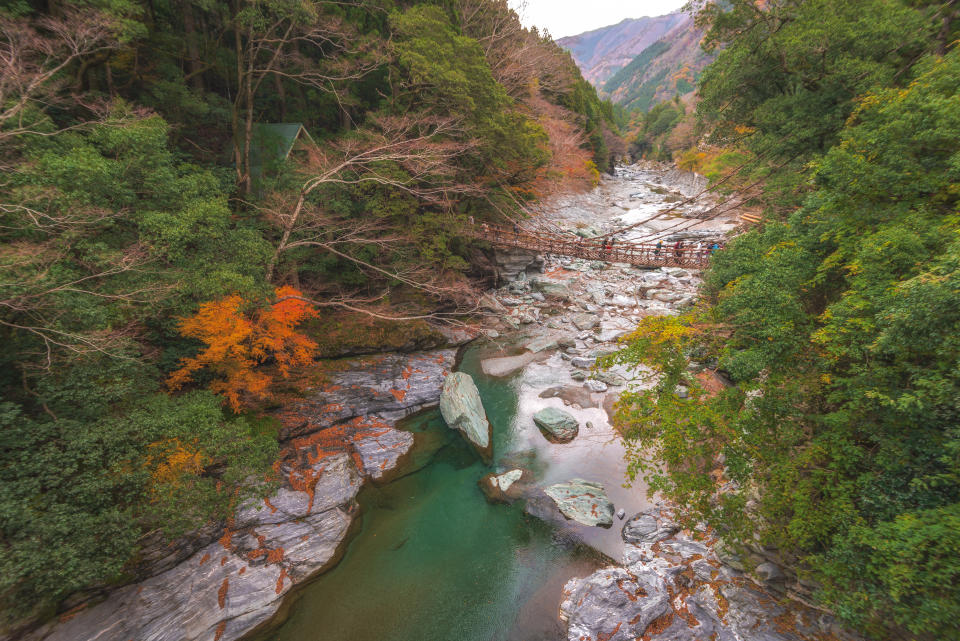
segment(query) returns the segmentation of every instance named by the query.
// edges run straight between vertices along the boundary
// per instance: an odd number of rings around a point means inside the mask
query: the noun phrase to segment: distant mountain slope
[[[562,38],[557,41],[560,45],[570,50],[584,77],[595,86],[599,87],[640,53],[689,18],[686,14],[676,13],[657,17],[647,17],[625,20],[617,24],[574,36]]]
[[[699,47],[704,32],[697,28],[690,14],[677,13],[659,17],[627,20],[613,26],[558,40],[559,44],[569,49],[585,77],[614,102],[645,111],[655,104],[692,91],[700,72],[713,59]],[[631,58],[625,62],[624,54],[631,52]]]

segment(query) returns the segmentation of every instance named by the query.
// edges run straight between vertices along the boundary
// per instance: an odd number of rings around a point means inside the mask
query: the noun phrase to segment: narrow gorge
[[[699,274],[683,268],[647,268],[491,249],[501,287],[484,294],[479,303],[487,313],[482,327],[441,330],[435,348],[348,358],[323,365],[302,397],[286,398],[276,414],[282,424],[281,489],[264,502],[244,505],[226,527],[186,548],[159,549],[142,573],[152,575],[29,635],[28,639],[50,641],[303,639],[319,633],[327,641],[477,639],[663,640],[706,638],[758,641],[813,639],[836,630],[829,618],[784,598],[790,585],[776,566],[751,576],[740,562],[719,550],[712,530],[684,531],[670,519],[670,506],[648,499],[642,482],[626,487],[625,447],[610,418],[620,390],[651,384],[648,371],[620,366],[596,367],[645,316],[671,314],[695,302]],[[724,240],[738,225],[735,215],[710,216],[714,203],[699,177],[656,165],[623,166],[591,193],[558,198],[532,223],[590,237],[632,226],[620,239],[660,237],[668,249],[680,240],[703,246]],[[448,427],[436,408],[453,371],[476,384],[482,404],[465,402],[446,412],[468,421],[489,419],[493,441],[477,450],[466,436]],[[462,383],[448,393],[464,395]]]

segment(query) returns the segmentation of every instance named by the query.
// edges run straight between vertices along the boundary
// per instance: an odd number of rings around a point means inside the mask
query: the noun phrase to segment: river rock
[[[543,336],[538,337],[526,343],[524,347],[531,352],[536,353],[543,351],[555,349],[558,347],[558,341],[556,336],[548,334]]]
[[[546,495],[552,498],[563,515],[584,525],[606,527],[612,526],[614,513],[614,507],[607,497],[604,487],[600,484],[577,478],[570,481],[549,486],[544,491]]]
[[[513,469],[499,475],[491,473],[480,479],[479,486],[489,501],[496,502],[510,503],[524,495],[524,486],[529,484],[520,482],[526,473],[520,469]]]
[[[833,619],[798,602],[787,602],[778,595],[753,586],[744,574],[723,564],[708,540],[696,540],[676,524],[669,515],[653,507],[632,517],[622,530],[625,547],[623,565],[604,568],[583,579],[573,579],[564,586],[560,618],[567,622],[567,639],[572,640],[591,639],[667,641],[695,641],[701,639],[724,641],[802,641],[834,636],[836,629]]]
[[[531,280],[531,285],[533,289],[548,298],[553,298],[563,300],[571,300],[573,296],[569,286],[566,282],[550,279],[538,277]]]
[[[581,368],[588,368],[593,367],[596,363],[597,358],[593,357],[576,356],[571,359],[571,363],[574,367]]]
[[[633,574],[624,568],[612,567],[597,572],[585,579],[572,579],[564,586],[560,611],[560,619],[567,622],[567,640],[580,641],[586,639],[604,639],[608,641],[634,641],[642,637],[651,623],[671,613],[670,599],[665,580],[652,573]]]
[[[641,512],[633,517],[624,524],[621,533],[623,540],[628,543],[654,543],[669,538],[681,530],[680,526],[673,522],[646,512]]]
[[[651,289],[646,292],[646,298],[666,303],[676,302],[684,298],[684,294],[670,289]]]
[[[598,326],[600,322],[599,318],[595,314],[589,313],[579,313],[573,315],[570,319],[571,321],[577,329],[582,331],[591,330]]]
[[[607,370],[602,370],[593,374],[594,378],[605,383],[610,386],[621,386],[626,383],[626,379],[618,373]]]
[[[585,386],[592,392],[599,393],[606,392],[608,388],[607,384],[601,381],[592,379],[585,382]]]
[[[448,426],[461,432],[481,453],[486,460],[491,455],[491,427],[486,415],[478,390],[471,376],[462,372],[455,372],[447,375],[440,398],[440,411]]]
[[[408,452],[414,443],[414,437],[412,433],[394,429],[388,429],[378,434],[372,433],[358,437],[353,442],[353,448],[360,458],[363,474],[376,481],[386,480],[385,475],[387,471],[395,468],[400,458]]]
[[[329,373],[329,383],[306,390],[301,400],[286,404],[275,416],[281,421],[280,438],[285,441],[364,417],[374,417],[389,424],[423,409],[437,404],[446,374],[453,366],[457,350],[450,349],[410,354],[388,354],[343,362],[345,370]]]
[[[565,443],[571,441],[578,435],[579,423],[572,415],[558,408],[548,407],[534,414],[533,421],[551,442]]]
[[[485,375],[495,377],[503,377],[508,376],[517,372],[530,363],[540,359],[548,355],[531,352],[528,352],[513,356],[506,356],[481,360],[481,369]]]
[[[782,585],[785,581],[786,577],[781,568],[773,563],[766,562],[759,565],[755,568],[754,573],[761,581],[768,586],[774,586],[778,584]]]
[[[494,264],[498,280],[510,282],[520,278],[523,273],[542,270],[544,258],[534,252],[517,248],[507,248],[497,247],[494,251]]]
[[[502,314],[507,312],[506,307],[495,298],[489,294],[485,294],[480,297],[478,304],[479,308],[498,314]]]

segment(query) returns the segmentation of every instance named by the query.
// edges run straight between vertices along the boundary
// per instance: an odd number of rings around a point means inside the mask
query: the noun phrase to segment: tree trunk
[[[192,4],[190,0],[182,0],[179,4],[183,17],[184,35],[187,51],[187,68],[190,85],[196,90],[203,91],[204,85],[202,72],[203,66],[197,40],[197,33]]]
[[[954,8],[959,0],[951,0],[948,4],[943,7],[944,15],[941,29],[938,35],[938,42],[937,55],[942,56],[946,55],[949,44],[949,38],[954,20],[960,17],[960,8]]]
[[[287,106],[286,95],[282,78],[277,74],[273,74],[275,89],[278,96],[280,112],[280,122],[287,122]]]

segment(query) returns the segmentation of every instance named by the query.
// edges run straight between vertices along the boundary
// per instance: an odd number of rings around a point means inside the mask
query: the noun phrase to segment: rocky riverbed
[[[721,546],[707,527],[697,532],[681,531],[662,504],[649,504],[642,482],[624,490],[623,444],[609,422],[613,404],[622,389],[647,387],[653,382],[644,368],[596,370],[596,359],[619,350],[618,340],[632,331],[643,316],[674,314],[694,304],[700,283],[699,272],[678,268],[640,269],[626,265],[529,254],[511,250],[496,255],[501,286],[481,301],[500,325],[489,333],[491,348],[481,367],[486,375],[516,377],[520,387],[519,430],[527,430],[527,444],[553,463],[552,469],[532,483],[527,470],[498,469],[480,484],[493,500],[525,500],[528,512],[568,531],[573,537],[619,562],[583,578],[572,578],[564,588],[560,613],[570,641],[600,641],[714,639],[785,641],[844,635],[830,617],[786,596],[809,591],[761,555],[743,561]],[[621,168],[617,176],[590,194],[557,199],[538,223],[586,237],[608,235],[625,240],[662,241],[666,248],[679,240],[692,245],[722,242],[737,224],[733,214],[714,216],[711,197],[689,200],[706,186],[700,177],[654,166]],[[614,509],[630,518],[624,526],[608,530]],[[543,412],[566,413],[573,425],[556,415],[544,425]],[[543,430],[543,440],[524,424],[529,420]]]

